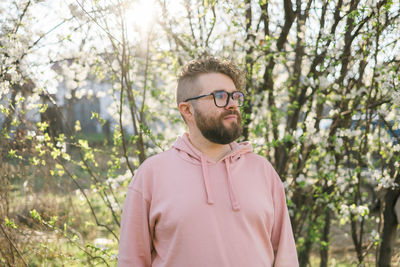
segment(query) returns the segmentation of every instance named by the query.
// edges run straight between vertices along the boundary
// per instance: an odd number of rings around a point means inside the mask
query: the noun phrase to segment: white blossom
[[[327,78],[323,76],[319,78],[319,84],[320,88],[324,89],[328,88],[330,84]]]
[[[71,79],[67,80],[66,80],[65,84],[67,90],[68,89],[72,90],[77,88],[78,86],[77,82]]]
[[[399,152],[400,150],[400,144],[397,144],[393,146],[393,151],[395,152]]]
[[[393,189],[400,185],[394,182],[394,180],[390,175],[387,170],[384,170],[382,174],[380,171],[375,170],[373,173],[373,178],[377,181],[378,187],[388,189],[386,188],[391,188]]]
[[[66,153],[66,144],[67,143],[58,141],[56,144],[57,147],[61,148],[61,152],[64,153]]]
[[[305,123],[307,135],[312,136],[315,132],[316,134],[315,122],[315,118],[314,118],[310,116],[308,116],[305,121]]]
[[[93,243],[94,243],[95,246],[99,248],[106,249],[111,245],[113,244],[113,241],[109,239],[105,238],[96,238]]]
[[[75,95],[75,96],[77,99],[81,99],[83,97],[87,94],[87,90],[83,88],[84,89],[76,90]]]
[[[364,216],[368,214],[369,213],[369,209],[367,205],[361,205],[357,206],[354,204],[350,206],[351,208],[351,210],[352,214],[360,216]]]
[[[9,87],[10,85],[8,81],[4,81],[0,83],[0,100],[2,97],[2,95],[7,95],[9,92]]]
[[[331,109],[329,112],[329,116],[332,117],[337,116],[335,115],[339,114],[339,110],[335,109]]]
[[[32,131],[28,130],[27,133],[27,135],[31,137],[35,137],[36,136],[36,132],[34,131]]]
[[[395,105],[400,106],[400,91],[397,91],[393,93],[392,97],[393,101],[395,104]]]
[[[304,182],[306,180],[304,174],[300,174],[296,179],[296,182],[299,183]]]
[[[94,95],[94,93],[92,89],[89,89],[87,92],[87,97],[90,98]]]
[[[349,206],[345,205],[346,204],[341,204],[340,207],[340,212],[342,216],[347,217],[350,215],[350,211]]]
[[[96,97],[99,98],[101,98],[107,95],[106,94],[104,91],[99,91],[96,93]]]
[[[369,239],[372,241],[379,241],[380,237],[379,232],[374,229],[371,231],[371,233]]]
[[[388,113],[386,116],[385,120],[388,121],[393,121],[396,117],[395,111],[393,110],[389,112]]]

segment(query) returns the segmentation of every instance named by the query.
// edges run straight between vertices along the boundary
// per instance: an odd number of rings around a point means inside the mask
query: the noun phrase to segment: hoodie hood
[[[252,147],[250,143],[246,142],[239,143],[233,142],[229,144],[231,148],[231,152],[226,155],[217,162],[213,161],[192,145],[190,141],[187,133],[182,136],[183,137],[178,137],[177,141],[173,144],[173,148],[176,149],[185,160],[195,165],[200,165],[202,170],[202,174],[204,183],[204,187],[207,199],[207,203],[210,205],[214,204],[212,192],[212,188],[210,186],[210,181],[208,167],[209,164],[218,164],[222,161],[225,165],[227,178],[228,189],[233,210],[236,211],[240,210],[240,204],[237,198],[236,190],[232,179],[231,172],[231,164],[235,164],[244,154],[252,152]]]

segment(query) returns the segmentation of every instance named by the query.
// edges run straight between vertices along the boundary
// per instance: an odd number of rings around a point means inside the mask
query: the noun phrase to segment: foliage
[[[317,262],[311,252],[318,251],[319,266],[327,266],[336,260],[328,256],[333,243],[331,229],[335,227],[347,227],[355,250],[354,261],[361,265],[374,254],[376,264],[387,266],[393,256],[394,238],[398,225],[392,208],[400,194],[400,144],[399,7],[397,2],[368,0],[348,1],[201,1],[185,0],[180,4],[159,0],[152,3],[155,14],[140,15],[146,5],[141,1],[65,1],[8,0],[0,3],[0,189],[0,262],[8,266],[33,265],[115,265],[117,255],[121,209],[127,184],[137,168],[146,158],[167,148],[184,127],[174,101],[175,77],[180,67],[192,58],[210,55],[231,58],[246,70],[246,104],[243,109],[244,125],[243,139],[252,140],[255,151],[269,159],[278,171],[287,191],[288,203],[301,266]],[[78,102],[88,106],[98,100],[106,111],[89,110],[89,121],[76,119],[74,107]],[[102,129],[101,133],[88,133],[88,121]]]

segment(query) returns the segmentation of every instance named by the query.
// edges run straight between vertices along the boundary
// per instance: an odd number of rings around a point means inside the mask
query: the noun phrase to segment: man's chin
[[[236,121],[230,120],[232,121],[223,121],[223,123],[224,127],[228,130],[232,130],[240,128],[240,126],[238,122]]]
[[[225,127],[225,132],[230,134],[227,135],[234,137],[233,136],[237,136],[238,137],[234,138],[233,139],[232,141],[236,140],[238,138],[239,138],[242,133],[242,129],[239,125],[235,124],[236,125],[230,125],[229,127]]]
[[[238,123],[237,119],[224,119],[226,120],[222,120],[222,124],[226,127],[232,128],[233,127],[238,127]]]

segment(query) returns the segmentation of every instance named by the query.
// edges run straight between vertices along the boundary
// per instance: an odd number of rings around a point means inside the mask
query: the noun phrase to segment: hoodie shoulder
[[[135,174],[133,178],[130,183],[131,187],[141,188],[140,191],[142,191],[144,187],[149,187],[149,184],[152,184],[154,176],[154,174],[159,172],[159,170],[165,168],[165,166],[169,166],[174,157],[170,154],[173,153],[170,148],[166,151],[153,155],[149,157],[136,169]]]
[[[249,152],[251,153],[247,153],[246,158],[253,164],[255,164],[259,166],[261,165],[262,166],[269,172],[273,173],[275,177],[275,174],[278,175],[275,169],[269,160],[266,158],[265,157],[253,152]]]
[[[173,155],[172,154],[174,153],[172,148],[169,149],[164,151],[157,154],[153,155],[149,157],[142,163],[140,167],[154,167],[154,164],[165,163],[163,162],[171,160]]]
[[[255,161],[269,165],[271,165],[267,158],[264,157],[252,151],[247,154],[248,157]]]

